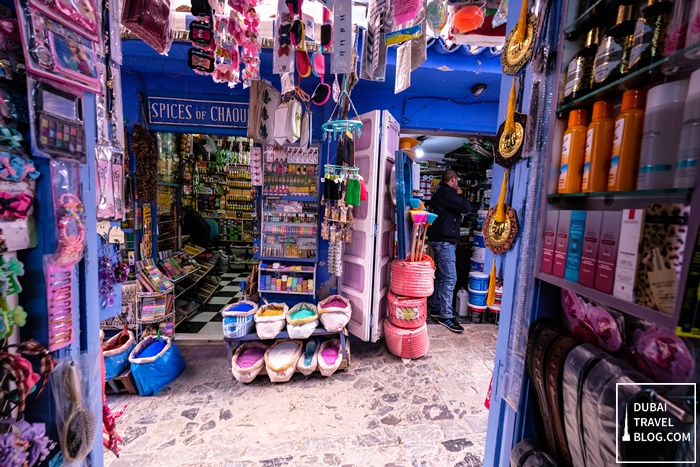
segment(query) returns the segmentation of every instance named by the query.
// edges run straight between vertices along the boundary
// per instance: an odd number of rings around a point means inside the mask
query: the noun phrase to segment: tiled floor
[[[365,343],[351,337],[351,363],[347,371],[340,371],[327,378],[315,373],[308,377],[296,373],[287,383],[271,383],[266,375],[258,376],[250,385],[236,382],[229,373],[230,359],[223,344],[182,343],[178,345],[187,365],[185,372],[158,395],[151,397],[124,395],[108,397],[113,410],[128,405],[116,428],[124,441],[119,460],[109,451],[104,458],[106,467],[139,467],[162,466],[195,467],[309,467],[335,466],[376,467],[481,467],[483,458],[488,415],[484,402],[492,373],[498,327],[491,324],[466,324],[464,334],[457,335],[436,324],[429,324],[430,352],[422,358],[405,362],[389,353],[384,343]]]
[[[176,341],[192,340],[201,341],[221,341],[223,337],[221,324],[222,318],[220,312],[223,307],[228,304],[242,299],[243,294],[240,287],[240,283],[248,277],[249,272],[236,272],[221,275],[221,285],[214,295],[206,303],[204,309],[179,325],[176,329]]]

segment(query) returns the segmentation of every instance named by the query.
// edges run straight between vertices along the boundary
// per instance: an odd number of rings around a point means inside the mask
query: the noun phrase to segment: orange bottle
[[[592,120],[588,128],[585,151],[585,158],[582,182],[582,192],[600,192],[607,191],[609,170],[612,153],[612,147],[615,123],[612,117],[613,108],[611,103],[607,101],[599,101],[594,104],[592,115]]]
[[[644,110],[646,103],[646,93],[642,90],[636,89],[627,91],[623,95],[621,112],[615,121],[615,127],[613,141],[612,156],[608,180],[608,191],[619,191],[636,190],[644,121]]]
[[[568,127],[564,134],[562,143],[561,164],[558,186],[558,193],[563,194],[581,192],[587,128],[587,110],[574,110],[569,113]]]

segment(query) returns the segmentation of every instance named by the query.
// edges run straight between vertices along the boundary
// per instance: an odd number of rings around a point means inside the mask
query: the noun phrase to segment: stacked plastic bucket
[[[422,357],[429,351],[429,341],[426,324],[427,310],[427,297],[433,294],[434,265],[431,258],[424,254],[419,261],[394,260],[391,264],[390,291],[387,302],[387,318],[384,322],[385,337],[389,351],[398,357],[410,359]]]
[[[484,314],[487,310],[487,300],[489,281],[489,275],[480,271],[471,271],[469,275],[468,300],[469,316],[471,316],[472,323],[475,319],[475,314],[479,315],[479,321],[483,323]]]
[[[475,271],[484,271],[484,266],[486,254],[486,249],[482,229],[483,223],[485,219],[487,211],[478,211],[478,229],[474,231],[474,239],[472,249],[472,254],[470,264],[470,270]]]

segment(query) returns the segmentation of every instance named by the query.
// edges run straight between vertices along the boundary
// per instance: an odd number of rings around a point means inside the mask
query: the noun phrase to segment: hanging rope
[[[507,189],[508,178],[510,169],[507,169],[504,173],[503,181],[501,187],[499,198],[496,211],[494,218],[496,222],[501,223],[505,222],[505,197]]]
[[[521,6],[521,10],[519,20],[516,27],[517,27],[516,32],[514,37],[516,42],[523,42],[526,37],[528,18],[527,16],[529,8],[528,0],[524,0]]]

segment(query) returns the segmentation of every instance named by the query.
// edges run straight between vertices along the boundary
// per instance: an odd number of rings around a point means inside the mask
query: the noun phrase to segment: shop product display
[[[317,327],[319,317],[317,307],[312,304],[302,302],[295,305],[289,309],[286,316],[287,326],[287,332],[290,338],[295,339],[308,339]]]
[[[257,333],[259,338],[264,339],[274,339],[284,328],[286,324],[286,316],[288,312],[288,306],[284,303],[271,303],[263,305],[256,311],[254,319]]]
[[[317,358],[318,367],[322,376],[329,377],[338,369],[343,358],[339,339],[332,339],[323,342],[319,347]]]
[[[586,110],[574,110],[569,114],[568,123],[568,127],[564,135],[562,143],[561,164],[558,186],[558,193],[575,193],[581,191],[581,187],[583,172],[583,163],[585,159],[585,152],[587,133],[587,114]]]
[[[621,314],[613,310],[602,307],[570,291],[562,289],[562,306],[569,324],[570,332],[581,341],[595,345],[609,352],[616,352],[621,349],[625,334],[624,319]]]
[[[173,39],[173,31],[171,22],[170,5],[170,0],[150,0],[146,2],[141,2],[134,0],[126,0],[122,9],[122,14],[121,21],[123,25],[145,42],[156,50],[159,54],[167,54],[171,46]]]
[[[636,189],[644,121],[646,100],[646,92],[636,89],[627,91],[623,94],[621,111],[615,122],[615,130],[613,142],[611,163],[608,181],[608,191],[624,191]]]
[[[698,159],[700,155],[700,134],[697,127],[700,122],[700,70],[693,72],[690,79],[687,98],[685,102],[679,141],[677,159],[675,164],[674,183],[674,188],[688,188],[693,186],[696,174],[696,168]]]
[[[258,305],[250,301],[244,300],[225,306],[221,311],[222,317],[223,333],[225,337],[231,338],[242,337],[252,332],[254,325],[254,317],[258,309]]]
[[[673,170],[675,165],[683,113],[683,107],[688,93],[688,80],[682,80],[660,85],[650,89],[647,95],[640,159],[639,174],[637,180],[637,189],[646,190],[671,187],[673,182]]]
[[[313,340],[309,340],[305,345],[304,350],[297,363],[297,368],[303,375],[308,376],[312,374],[317,369],[318,365],[319,353],[320,347],[317,341]]]
[[[612,117],[612,106],[610,102],[604,101],[598,101],[593,105],[592,119],[587,132],[585,147],[585,154],[582,179],[582,192],[596,192],[607,191],[608,179],[612,149],[615,123]]]
[[[318,308],[319,318],[325,329],[331,332],[340,332],[350,320],[352,313],[352,307],[350,301],[339,295],[332,295],[318,303]]]
[[[296,369],[297,362],[302,352],[303,346],[302,342],[298,340],[280,340],[268,348],[264,354],[264,358],[267,374],[271,382],[285,382],[290,380]]]
[[[101,343],[101,349],[104,357],[105,379],[110,380],[119,376],[129,365],[129,356],[133,348],[136,344],[135,336],[127,327],[106,341]]]
[[[589,93],[591,88],[595,58],[597,53],[601,37],[601,33],[600,28],[594,27],[588,32],[584,48],[577,53],[570,61],[567,69],[565,86],[564,87],[564,102],[569,102],[577,99]]]
[[[645,330],[639,329],[634,331],[630,348],[633,366],[653,380],[663,383],[684,383],[690,381],[695,372],[696,365],[693,346],[690,342],[675,335],[672,330],[650,327]]]
[[[185,369],[185,363],[181,356],[180,351],[170,338],[166,337],[147,336],[138,344],[133,349],[129,357],[130,367],[139,395],[144,396],[155,395],[177,378]]]
[[[69,462],[80,462],[85,459],[92,450],[97,424],[95,415],[82,405],[82,394],[83,388],[79,368],[75,362],[71,361],[63,372],[62,382],[64,383],[63,394],[67,396],[68,402],[68,412],[60,434],[60,443],[64,459]]]
[[[251,342],[243,344],[237,348],[232,358],[231,370],[234,377],[237,381],[244,383],[251,383],[265,366],[265,355],[269,347],[259,342]]]
[[[623,4],[618,7],[615,25],[608,30],[603,37],[597,50],[593,67],[593,87],[601,87],[615,81],[629,72],[629,58],[633,43],[636,18],[636,6],[632,4]]]
[[[328,258],[329,270],[339,278],[342,274],[342,257],[344,244],[352,242],[353,206],[359,206],[361,196],[359,168],[351,166],[342,166],[326,164],[324,168],[324,220],[321,226],[321,235],[323,239],[329,241]],[[339,148],[345,146],[345,153],[354,164],[354,144],[348,136],[343,141],[348,144],[339,143]],[[342,158],[339,149],[337,157]]]
[[[638,70],[662,58],[666,49],[666,42],[668,37],[672,11],[674,2],[667,0],[648,0],[646,6],[642,7],[640,13],[639,17],[635,25],[633,44],[630,54],[630,66],[633,71]]]

